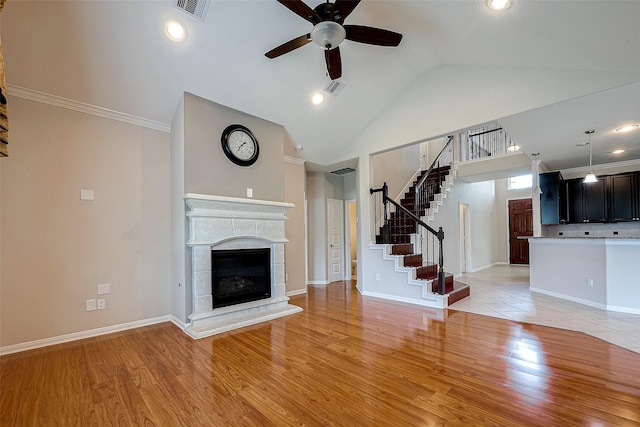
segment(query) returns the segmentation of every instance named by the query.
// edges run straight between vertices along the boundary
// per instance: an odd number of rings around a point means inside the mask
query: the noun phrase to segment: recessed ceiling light
[[[640,125],[636,124],[629,124],[616,129],[616,132],[628,132],[636,129],[640,127]]]
[[[186,33],[184,27],[180,23],[173,21],[166,23],[165,32],[168,38],[175,42],[179,42],[184,40]]]
[[[320,93],[315,93],[312,97],[312,103],[315,105],[321,104],[322,103],[324,99],[324,95]]]
[[[488,0],[487,3],[489,7],[490,8],[494,10],[503,10],[507,9],[510,5],[510,4],[509,0]]]
[[[625,150],[623,149],[619,149],[615,150],[611,153],[614,154],[620,154],[625,152]]]

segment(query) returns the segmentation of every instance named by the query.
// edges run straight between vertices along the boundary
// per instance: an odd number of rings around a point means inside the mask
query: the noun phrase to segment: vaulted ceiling
[[[583,142],[585,129],[594,128],[594,163],[640,159],[640,131],[622,136],[609,133],[624,122],[640,123],[640,82],[640,1],[512,0],[512,7],[500,13],[488,9],[484,0],[436,1],[362,1],[344,23],[384,28],[404,34],[398,48],[380,47],[346,41],[341,44],[344,89],[336,96],[328,95],[321,106],[311,105],[311,95],[329,84],[322,49],[311,43],[275,59],[266,59],[265,52],[312,29],[312,25],[274,0],[211,1],[204,23],[181,11],[168,1],[109,0],[101,1],[9,0],[0,16],[2,42],[9,88],[25,88],[167,124],[171,122],[184,91],[283,125],[304,159],[319,164],[331,164],[350,158],[380,125],[403,109],[399,106],[430,81],[441,89],[466,87],[461,99],[473,99],[478,106],[483,96],[488,106],[483,115],[467,114],[466,121],[446,121],[441,118],[458,112],[437,110],[443,99],[434,96],[414,103],[422,115],[443,125],[423,129],[375,148],[385,149],[459,130],[461,124],[472,125],[498,119],[526,153],[538,152],[551,169],[583,166],[587,156],[575,143]],[[174,43],[164,36],[164,24],[173,19],[186,26],[187,36],[183,43]],[[533,75],[530,92],[522,91],[523,80],[504,79],[504,75]],[[466,88],[469,78],[463,71],[483,70],[481,83]],[[526,98],[501,108],[492,102],[508,98],[510,92]],[[623,156],[611,159],[609,145],[628,149]],[[321,2],[307,0],[312,8]],[[486,90],[503,80],[496,90]],[[532,81],[543,74],[546,80]]]

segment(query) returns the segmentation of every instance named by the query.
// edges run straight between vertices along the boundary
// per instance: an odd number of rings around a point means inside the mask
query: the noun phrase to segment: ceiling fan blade
[[[397,33],[387,30],[365,26],[353,25],[344,25],[346,32],[346,39],[357,42],[382,46],[398,46],[402,38],[402,34]]]
[[[275,58],[305,45],[311,41],[310,34],[306,34],[291,40],[273,49],[265,54],[265,56],[271,59]]]
[[[351,13],[360,2],[360,0],[336,0],[334,5],[334,9],[336,9],[339,14],[339,18],[336,22],[343,23],[345,18]],[[336,14],[334,11],[334,16]]]
[[[325,58],[328,72],[331,79],[335,80],[341,77],[342,73],[341,57],[340,52],[338,47],[329,50],[325,50]]]
[[[315,25],[323,19],[311,8],[307,5],[301,0],[278,0],[279,4],[280,3],[299,16]]]

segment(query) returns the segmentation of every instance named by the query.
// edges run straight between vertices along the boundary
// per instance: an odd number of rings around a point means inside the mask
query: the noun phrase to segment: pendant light
[[[595,131],[594,129],[590,129],[585,131],[585,134],[589,134],[589,172],[584,179],[583,183],[593,183],[598,181],[596,176],[592,171],[592,135]]]

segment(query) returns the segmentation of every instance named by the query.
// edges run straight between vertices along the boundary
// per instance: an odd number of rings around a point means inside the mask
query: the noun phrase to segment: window
[[[511,190],[530,188],[532,187],[532,174],[527,174],[529,175],[525,175],[514,177],[509,178],[508,185],[508,189]]]

